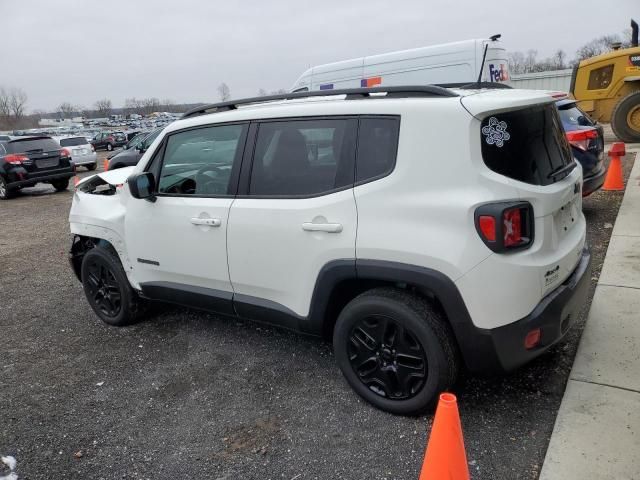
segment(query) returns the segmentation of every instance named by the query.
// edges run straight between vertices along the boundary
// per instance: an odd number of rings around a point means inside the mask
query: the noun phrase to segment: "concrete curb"
[[[554,428],[539,480],[599,479],[640,479],[640,154],[640,144],[627,145],[627,153],[636,153],[636,160],[630,175],[585,327]]]

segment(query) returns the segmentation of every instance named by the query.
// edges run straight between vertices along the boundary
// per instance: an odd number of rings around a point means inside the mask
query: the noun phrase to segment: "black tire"
[[[450,388],[455,382],[459,367],[459,361],[456,344],[445,318],[430,303],[418,296],[400,289],[384,287],[365,292],[351,301],[341,312],[336,323],[333,336],[334,350],[337,362],[349,384],[359,395],[379,409],[395,414],[415,415],[434,407],[440,393]]]
[[[85,253],[81,267],[81,276],[85,295],[90,305],[98,317],[107,324],[115,326],[125,326],[136,322],[141,318],[144,308],[144,304],[130,285],[117,254],[110,248],[98,246]]]
[[[114,147],[113,146],[111,143],[107,143],[106,147],[107,151],[112,151]]]
[[[88,171],[92,171],[96,169],[97,167],[97,163],[92,163],[94,164],[90,164],[86,165],[86,167]]]
[[[69,179],[64,179],[62,180],[56,180],[51,182],[52,185],[57,192],[61,192],[67,190],[69,185]]]
[[[14,197],[16,192],[12,189],[10,189],[7,183],[1,175],[0,177],[0,200],[6,200],[10,199]]]
[[[636,91],[629,94],[618,101],[613,110],[611,120],[611,126],[614,133],[621,141],[629,143],[635,143],[640,142],[640,91]],[[629,115],[632,119],[630,125],[629,121]]]

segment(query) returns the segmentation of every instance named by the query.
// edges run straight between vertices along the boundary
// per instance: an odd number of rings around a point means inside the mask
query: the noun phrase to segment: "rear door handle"
[[[220,219],[212,218],[203,218],[195,217],[190,220],[192,224],[197,225],[209,226],[214,227],[218,227],[222,224]]]
[[[342,224],[336,223],[316,223],[306,222],[302,224],[303,230],[308,231],[316,232],[339,233],[343,230]]]

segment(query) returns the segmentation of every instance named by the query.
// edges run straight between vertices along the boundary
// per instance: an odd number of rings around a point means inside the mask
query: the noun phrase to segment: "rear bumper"
[[[70,178],[74,176],[75,174],[73,167],[67,167],[62,169],[50,170],[45,172],[27,173],[20,175],[16,173],[12,173],[9,178],[8,185],[9,188],[20,188],[33,186],[42,182],[48,182]]]
[[[593,193],[602,187],[604,183],[607,171],[605,167],[601,167],[601,169],[596,172],[584,177],[583,182],[582,192],[582,196],[585,197]]]
[[[75,165],[80,165],[80,166],[84,165],[93,164],[97,162],[97,155],[98,154],[94,153],[93,154],[80,156],[76,156],[72,157],[72,161],[73,161]]]
[[[466,345],[475,345],[474,352],[463,352],[469,368],[474,371],[511,371],[540,355],[564,337],[577,318],[586,299],[591,277],[591,255],[586,247],[575,270],[565,281],[565,282],[546,296],[529,315],[513,323],[494,329],[475,329],[476,339],[467,339]],[[531,349],[525,349],[524,342],[527,333],[536,328],[541,328],[540,344]],[[478,360],[469,362],[470,358]]]

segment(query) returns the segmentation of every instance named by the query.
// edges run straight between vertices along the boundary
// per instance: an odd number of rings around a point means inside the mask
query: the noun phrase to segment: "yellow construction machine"
[[[632,30],[631,47],[622,49],[619,44],[614,46],[612,51],[583,60],[575,67],[571,82],[571,92],[578,101],[581,108],[587,112],[596,120],[602,122],[610,122],[614,132],[619,139],[625,142],[640,142],[640,48],[638,44],[638,24],[632,20],[631,24]]]

